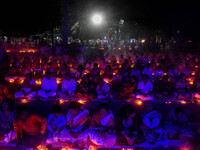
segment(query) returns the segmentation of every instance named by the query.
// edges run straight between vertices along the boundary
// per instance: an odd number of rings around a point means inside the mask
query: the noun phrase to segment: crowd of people
[[[120,146],[124,145],[129,146],[138,145],[144,143],[145,141],[154,144],[157,142],[170,139],[180,139],[182,143],[189,142],[194,147],[198,147],[199,134],[199,130],[195,131],[188,125],[187,115],[182,107],[178,106],[174,107],[171,111],[170,110],[164,118],[161,113],[154,108],[151,101],[146,101],[144,104],[144,110],[140,113],[138,113],[132,104],[127,104],[121,107],[118,118],[115,118],[114,113],[107,103],[101,103],[98,108],[97,111],[92,114],[90,112],[85,106],[75,101],[71,101],[67,109],[67,115],[63,114],[61,106],[55,103],[52,107],[52,113],[46,118],[42,117],[39,115],[29,111],[25,105],[19,105],[15,110],[12,106],[11,101],[7,100],[2,102],[2,109],[0,113],[0,121],[1,119],[0,128],[0,133],[1,142],[6,143],[15,141],[18,146],[25,146],[29,148],[35,148],[41,145],[51,146],[60,143],[64,145],[64,147],[72,147],[76,146],[81,147],[86,147],[89,145],[105,147],[112,147],[116,145]]]
[[[152,143],[163,140],[169,139],[178,138],[183,142],[199,140],[199,130],[194,130],[189,127],[187,118],[183,108],[178,106],[173,108],[165,117],[152,106],[152,101],[159,101],[172,100],[181,101],[181,100],[197,102],[200,97],[200,71],[199,66],[200,61],[198,55],[168,54],[159,53],[153,54],[130,53],[124,54],[105,54],[104,56],[96,55],[88,60],[85,60],[81,57],[72,57],[61,52],[57,55],[40,54],[36,55],[16,55],[8,57],[7,67],[5,61],[1,61],[1,77],[0,92],[0,98],[2,106],[0,117],[0,134],[1,141],[8,143],[15,139],[18,145],[26,145],[29,147],[34,147],[39,145],[43,142],[50,144],[60,142],[72,146],[77,145],[81,147],[87,145],[88,143],[100,146],[111,147],[115,145],[129,145],[140,144],[146,141]],[[59,100],[64,99],[69,101],[68,111],[66,115],[62,113],[61,107],[57,104],[53,106],[52,112],[47,119],[33,113],[30,113],[25,106],[18,106],[15,111],[10,104],[23,99],[30,101],[39,100]],[[142,113],[138,113],[132,104],[122,106],[119,116],[116,119],[111,109],[106,102],[116,100],[128,100],[131,102],[138,100],[144,101],[144,109]],[[84,99],[88,101],[98,100],[102,102],[97,111],[93,114],[82,105],[75,100]]]
[[[171,54],[163,54],[159,53],[155,54],[140,54],[137,53],[125,56],[121,54],[119,55],[115,55],[107,54],[102,57],[98,55],[95,56],[89,60],[84,61],[82,56],[75,58],[68,55],[46,55],[20,56],[22,57],[13,56],[9,58],[8,66],[3,70],[1,74],[4,74],[7,81],[2,87],[0,97],[4,95],[8,95],[14,98],[26,98],[30,100],[35,98],[48,99],[64,98],[68,99],[79,98],[85,98],[89,100],[97,99],[104,100],[113,100],[118,99],[125,100],[130,99],[153,100],[174,99],[185,100],[200,99],[200,92],[199,88],[200,84],[199,74],[200,72],[199,65],[200,61],[198,56],[189,54],[185,55],[180,54],[176,56]],[[5,93],[7,87],[14,89],[9,89],[10,93]],[[18,84],[14,81],[18,80]]]

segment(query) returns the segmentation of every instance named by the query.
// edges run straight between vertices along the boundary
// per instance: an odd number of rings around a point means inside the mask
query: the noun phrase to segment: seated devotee
[[[183,108],[179,106],[177,106],[171,110],[168,114],[166,118],[165,127],[166,131],[168,134],[169,138],[180,138],[182,142],[185,142],[190,139],[194,137],[195,133],[192,130],[188,125],[188,121],[185,113]]]
[[[175,82],[175,79],[176,81],[179,77],[179,73],[177,69],[175,68],[175,64],[174,64],[170,65],[170,66],[168,70],[168,75],[170,80]]]
[[[139,82],[137,86],[137,90],[136,99],[147,100],[153,100],[152,92],[153,90],[153,85],[148,78],[148,75],[144,74],[143,76],[142,74],[142,80],[140,81]]]
[[[90,73],[94,79],[95,78],[98,77],[100,74],[100,70],[97,63],[94,63],[93,68]]]
[[[70,72],[70,70],[66,63],[64,63],[61,67],[60,71],[59,72],[59,76],[63,78],[65,77],[66,73]]]
[[[129,80],[130,70],[131,72],[130,68],[130,65],[128,61],[128,59],[125,59],[122,65],[121,66],[120,70],[119,68],[119,73],[122,79],[122,84],[124,84]]]
[[[106,78],[112,79],[113,73],[113,71],[111,67],[109,66],[111,65],[107,65],[104,71],[103,77]]]
[[[148,63],[144,69],[143,72],[143,74],[147,74],[150,80],[152,79],[152,74],[153,72],[151,67],[149,66],[152,64]]]
[[[66,77],[65,78],[62,82],[61,91],[58,91],[58,94],[61,98],[70,97],[70,98],[75,96],[76,88],[76,83],[75,79],[72,78],[70,73],[66,73]]]
[[[25,98],[29,100],[32,100],[36,95],[37,94],[36,91],[37,86],[34,80],[31,75],[32,74],[28,74],[27,73],[26,78],[23,83],[20,91],[16,92],[15,94],[15,98]]]
[[[189,99],[191,98],[190,87],[188,81],[187,82],[186,77],[184,73],[181,73],[178,81],[176,81],[175,85],[175,89],[174,96],[178,99]]]
[[[119,63],[122,64],[124,61],[125,60],[123,55],[120,55],[119,59]]]
[[[28,112],[27,108],[24,106],[18,106],[16,111],[17,113],[17,115],[13,122],[14,129],[16,134],[17,145],[23,145],[27,147],[28,148],[35,148],[43,142],[45,142],[45,133],[46,129],[47,121],[46,119]]]
[[[101,76],[98,80],[98,84],[96,90],[98,99],[106,99],[110,98],[110,89],[109,85],[105,82],[104,81],[102,77]]]
[[[64,115],[62,113],[62,109],[58,104],[54,104],[56,105],[53,105],[52,109],[52,113],[47,117],[47,126],[48,136],[46,140],[46,143],[51,144],[58,142],[58,141],[60,138],[60,133],[66,126],[66,119]]]
[[[138,116],[136,115],[136,111],[133,105],[129,104],[124,106],[123,106],[121,110],[120,111],[120,129],[121,133],[123,136],[120,135],[118,139],[121,146],[122,145],[126,145],[141,144],[143,141],[144,143],[144,137],[143,133],[140,128],[140,125]]]
[[[72,144],[72,146],[78,144],[79,148],[80,147],[84,146],[87,142],[88,141],[88,137],[89,127],[91,119],[90,118],[90,114],[88,110],[86,109],[82,109],[80,103],[76,102],[77,101],[72,101],[69,105],[68,107],[68,111],[66,117],[66,128],[61,131],[60,136],[60,140],[69,144]]]
[[[0,112],[0,144],[1,142],[5,143],[9,143],[9,142],[14,140],[16,136],[15,135],[14,129],[13,126],[13,119],[14,119],[16,115],[14,110],[12,109],[11,102],[9,101],[3,101],[1,105],[2,106]]]
[[[84,75],[84,71],[85,73],[83,66],[82,65],[78,65],[78,67],[75,73],[75,79],[77,80],[83,77]]]
[[[171,82],[168,81],[168,76],[166,75],[164,76],[163,76],[162,80],[158,80],[158,81],[155,85],[154,87],[155,97],[162,99],[162,98],[166,98],[171,95],[173,95],[172,90],[173,90],[173,86]]]
[[[85,68],[90,71],[91,70],[93,69],[93,64],[92,60],[89,60],[87,63]]]
[[[135,65],[131,71],[130,76],[136,76],[136,77],[138,81],[141,80],[141,73],[138,67],[138,66]]]
[[[112,112],[109,108],[108,104],[106,103],[101,103],[99,106],[98,110],[94,114],[92,118],[91,129],[91,130],[89,133],[89,137],[91,142],[96,145],[98,146],[111,147],[115,145],[116,141],[116,135],[114,130],[115,124],[114,117]]]
[[[114,71],[118,69],[119,67],[119,66],[116,61],[115,58],[113,61],[112,59],[111,66],[112,70],[114,70]]]
[[[109,65],[108,61],[107,63],[104,57],[100,63],[99,67],[101,70],[105,70],[105,68]]]
[[[83,79],[79,85],[78,83],[76,97],[81,98],[89,99],[93,99],[94,95],[93,92],[90,91],[91,86],[89,85],[91,85],[89,79],[89,75],[85,75],[83,78]]]
[[[194,80],[194,84],[192,88],[192,98],[194,99],[198,99],[199,101],[200,97],[200,78],[198,78]]]
[[[33,70],[34,78],[39,79],[42,77],[43,71],[42,66],[41,68],[40,63],[37,63],[35,68]]]
[[[0,84],[0,102],[7,98],[9,99],[13,98],[13,95],[9,89],[9,85],[5,84],[6,85]]]
[[[45,76],[42,80],[41,85],[41,90],[38,91],[38,95],[42,97],[43,98],[47,99],[48,98],[54,98],[56,95],[57,86],[57,82],[55,78],[53,77],[52,76],[50,72],[48,71],[47,71]]]
[[[162,66],[158,66],[157,69],[156,71],[155,69],[155,72],[154,77],[158,79],[162,78],[164,74],[164,72],[161,67]]]
[[[189,77],[191,74],[191,69],[189,63],[186,63],[184,68],[182,68],[181,73],[185,74],[186,77]]]
[[[143,130],[144,134],[145,137],[148,142],[153,143],[156,141],[165,140],[167,139],[167,135],[165,131],[161,128],[162,117],[161,113],[153,109],[152,102],[150,101],[146,101],[144,104],[144,108],[145,108],[144,112],[141,113],[142,121],[141,129]]]
[[[119,96],[123,99],[128,99],[135,98],[136,97],[137,87],[137,81],[135,76],[131,76],[133,77],[130,77],[130,81],[127,82],[125,86],[123,91],[121,91],[121,96]]]

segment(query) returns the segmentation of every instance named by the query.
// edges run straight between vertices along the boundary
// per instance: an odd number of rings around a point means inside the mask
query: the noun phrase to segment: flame
[[[195,74],[195,72],[192,72],[193,77]]]
[[[86,102],[86,100],[79,100],[77,101],[81,104],[85,104]]]
[[[13,79],[9,79],[9,80],[10,83],[14,83],[15,80]]]
[[[181,104],[186,104],[186,101],[180,101]]]
[[[164,75],[167,75],[167,73],[164,73]]]
[[[142,105],[144,103],[142,101],[138,100],[135,102],[137,105]]]
[[[37,80],[35,81],[37,85],[41,85],[41,80]]]
[[[29,101],[27,99],[23,99],[22,98],[21,103],[27,103]]]
[[[21,79],[20,81],[19,79],[19,84],[23,84],[24,80],[25,79]]]
[[[193,81],[190,81],[189,84],[192,85],[193,85]]]
[[[82,80],[81,78],[77,80],[77,83],[80,84]]]
[[[64,104],[62,103],[68,102],[68,100],[62,99],[60,99],[59,102],[59,104]]]

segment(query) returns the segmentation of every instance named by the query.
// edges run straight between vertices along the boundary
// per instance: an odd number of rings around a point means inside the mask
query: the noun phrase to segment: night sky
[[[189,37],[199,37],[200,32],[199,28],[200,24],[200,12],[197,3],[199,1],[165,0],[167,1],[155,0],[90,0],[67,0],[68,12],[68,23],[72,24],[77,20],[82,20],[86,18],[93,12],[97,11],[104,12],[106,15],[107,20],[112,21],[117,20],[121,18],[130,23],[136,23],[139,25],[146,27],[150,29],[158,29],[172,34],[178,31]],[[25,34],[29,35],[29,34],[42,32],[48,29],[52,26],[57,26],[61,25],[62,21],[62,4],[63,0],[33,0],[21,1],[7,0],[1,3],[1,7],[0,12],[1,16],[0,29],[6,33],[13,34],[18,33]]]

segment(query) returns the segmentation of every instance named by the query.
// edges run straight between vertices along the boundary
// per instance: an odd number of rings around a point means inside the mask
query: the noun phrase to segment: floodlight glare
[[[101,24],[102,20],[102,16],[98,14],[94,14],[96,15],[93,15],[92,20],[93,23],[97,25]]]

